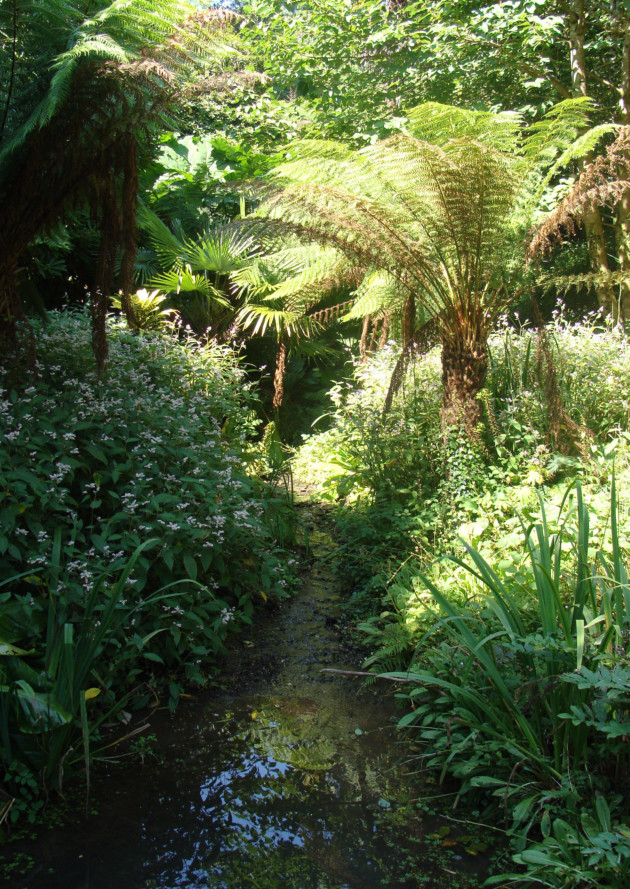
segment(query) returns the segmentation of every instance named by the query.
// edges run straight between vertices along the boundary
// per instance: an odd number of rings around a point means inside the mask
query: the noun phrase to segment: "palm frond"
[[[170,228],[152,211],[145,204],[140,204],[138,211],[138,224],[147,231],[152,245],[163,267],[168,268],[174,267],[181,268],[185,264],[187,256],[186,250],[187,246],[181,236],[181,232],[176,233]]]
[[[229,274],[251,261],[252,257],[259,251],[257,243],[253,236],[229,226],[224,226],[207,232],[198,242],[187,242],[185,253],[187,261],[193,269],[199,271],[203,270],[215,272],[221,274]]]
[[[155,276],[151,281],[151,286],[158,288],[166,294],[201,294],[213,303],[228,308],[230,304],[223,292],[219,290],[203,275],[194,274],[189,270],[172,270]]]
[[[239,312],[238,317],[239,324],[245,329],[251,329],[251,334],[263,336],[269,328],[275,330],[278,337],[282,334],[299,337],[310,337],[315,330],[321,329],[321,324],[309,318],[298,311],[292,311],[276,306],[261,303],[254,305],[247,305]]]

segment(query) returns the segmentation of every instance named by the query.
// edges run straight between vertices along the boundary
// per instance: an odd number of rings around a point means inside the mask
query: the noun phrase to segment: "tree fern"
[[[482,413],[475,396],[483,384],[487,365],[486,345],[489,329],[510,298],[504,272],[519,232],[513,218],[526,162],[521,153],[521,120],[517,114],[496,115],[453,109],[431,103],[410,111],[407,123],[399,133],[356,152],[335,143],[308,141],[291,148],[288,161],[273,172],[279,187],[267,200],[259,212],[279,225],[335,247],[357,265],[372,270],[372,288],[366,280],[359,288],[353,315],[362,307],[374,311],[378,295],[396,312],[410,312],[416,303],[427,317],[437,318],[443,346],[444,387],[444,423],[464,423],[472,435]],[[415,321],[404,323],[409,339],[403,349],[409,350]],[[418,136],[431,136],[432,143]]]
[[[331,245],[359,267],[370,270],[357,289],[349,317],[378,313],[398,315],[404,330],[403,355],[409,355],[420,308],[423,320],[435,319],[443,344],[444,423],[463,423],[472,435],[482,411],[476,395],[484,382],[487,364],[487,337],[492,325],[511,297],[510,282],[524,266],[523,240],[538,206],[563,169],[599,144],[612,128],[607,125],[583,132],[592,106],[583,99],[563,101],[526,133],[520,114],[479,112],[429,102],[409,111],[405,121],[396,121],[399,132],[357,152],[333,141],[308,140],[289,147],[287,161],[273,172],[274,189],[258,212],[279,228]]]
[[[518,150],[524,126],[522,115],[516,112],[480,112],[434,102],[428,102],[410,110],[407,115],[406,131],[416,139],[435,145],[442,146],[454,139],[473,139],[491,148],[511,154]]]
[[[70,209],[87,205],[100,220],[101,244],[93,285],[93,335],[98,364],[102,367],[106,358],[105,315],[108,297],[113,286],[116,249],[122,248],[120,285],[126,310],[131,313],[130,284],[135,248],[135,217],[138,186],[138,153],[147,135],[147,123],[161,114],[175,90],[192,71],[204,72],[212,59],[219,65],[228,55],[235,56],[236,37],[228,39],[227,25],[234,13],[202,11],[184,0],[80,0],[73,5],[56,0],[15,0],[10,14],[7,3],[0,6],[0,30],[10,38],[0,44],[0,75],[9,74],[0,125],[0,198],[8,210],[0,221],[0,347],[15,344],[15,321],[23,315],[16,278],[20,255],[40,232],[55,225]]]

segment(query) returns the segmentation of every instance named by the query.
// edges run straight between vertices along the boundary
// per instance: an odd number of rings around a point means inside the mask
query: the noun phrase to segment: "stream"
[[[466,837],[460,838],[441,822],[410,818],[404,805],[413,793],[391,721],[391,690],[378,683],[365,687],[360,678],[322,670],[358,670],[362,655],[347,648],[339,624],[341,597],[334,571],[334,543],[327,529],[325,509],[313,503],[298,506],[307,531],[312,558],[298,595],[263,615],[243,635],[227,658],[222,688],[181,703],[173,717],[160,710],[151,720],[152,744],[136,744],[141,761],[113,767],[95,777],[92,789],[92,813],[83,817],[80,802],[71,822],[39,831],[0,850],[3,889],[305,889],[409,889],[478,885],[479,859],[465,854]]]

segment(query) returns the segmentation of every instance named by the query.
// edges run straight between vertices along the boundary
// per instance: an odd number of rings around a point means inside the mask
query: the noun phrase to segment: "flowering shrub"
[[[161,334],[136,336],[113,320],[110,325],[110,360],[106,376],[99,380],[93,368],[87,319],[63,312],[37,331],[39,360],[36,375],[23,391],[0,389],[0,645],[19,647],[20,657],[4,657],[0,666],[0,696],[8,694],[20,670],[28,666],[48,668],[51,626],[75,625],[75,633],[98,631],[100,613],[133,554],[137,554],[116,603],[116,629],[102,645],[108,660],[94,667],[109,692],[129,689],[155,671],[170,678],[175,699],[181,678],[202,684],[211,672],[229,630],[250,619],[255,601],[287,595],[291,582],[290,571],[272,532],[287,504],[244,469],[249,460],[248,440],[256,426],[252,396],[244,374],[229,350]],[[86,603],[97,586],[105,604],[93,606],[90,629],[85,622]]]

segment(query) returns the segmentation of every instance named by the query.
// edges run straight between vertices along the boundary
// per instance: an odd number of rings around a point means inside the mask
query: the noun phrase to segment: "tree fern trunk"
[[[365,361],[367,357],[367,346],[371,320],[370,315],[366,315],[363,320],[362,326],[362,330],[359,345],[359,352],[361,361]]]
[[[136,225],[138,193],[138,159],[137,142],[132,132],[127,135],[127,145],[122,192],[121,220],[122,228],[122,244],[123,252],[121,262],[119,283],[121,299],[121,305],[130,329],[137,329],[138,323],[131,298],[131,293],[133,289],[133,280],[134,266],[137,252]]]
[[[17,281],[17,259],[12,256],[4,257],[0,268],[0,362],[6,362],[10,355],[17,352],[17,335],[16,326],[17,322],[23,319],[24,315],[21,299],[18,292]]]
[[[416,311],[415,298],[411,295],[405,300],[401,322],[401,331],[403,343],[401,353],[394,368],[385,400],[382,414],[384,418],[391,408],[393,398],[402,384],[408,363],[414,351],[415,345],[415,329]]]
[[[443,400],[441,416],[443,430],[456,426],[463,426],[470,439],[478,437],[478,427],[482,420],[482,404],[476,397],[483,387],[487,376],[488,360],[487,344],[480,342],[463,344],[443,341],[442,362]]]
[[[114,267],[117,246],[120,241],[120,209],[117,203],[115,183],[110,181],[104,190],[100,228],[101,236],[96,273],[90,304],[92,339],[92,348],[96,359],[98,374],[103,375],[108,355],[108,346],[106,328],[107,307],[114,280]]]
[[[287,354],[288,350],[286,341],[280,339],[278,346],[276,357],[276,363],[274,379],[274,389],[273,408],[275,409],[280,407],[282,403],[284,395],[284,379],[286,367]]]
[[[386,345],[389,334],[390,320],[390,315],[386,314],[383,320],[381,331],[378,343],[378,348],[383,349]]]

